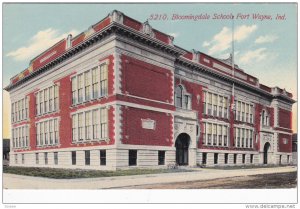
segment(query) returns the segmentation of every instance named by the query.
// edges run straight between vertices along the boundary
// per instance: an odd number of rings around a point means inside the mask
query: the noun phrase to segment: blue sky
[[[142,4],[3,4],[3,86],[7,85],[11,77],[28,67],[30,60],[56,42],[71,32],[75,35],[87,29],[91,25],[104,18],[110,12],[115,9],[119,10],[129,16],[143,22],[153,14],[164,14],[168,15],[168,20],[149,20],[150,24],[155,28],[169,34],[175,36],[175,44],[188,50],[195,49],[219,58],[225,58],[231,52],[231,20],[200,20],[196,21],[188,20],[171,20],[173,14],[186,15],[213,14],[231,14],[235,15],[239,13],[251,15],[248,20],[235,20],[235,62],[246,72],[259,78],[260,82],[266,85],[284,88],[293,93],[297,100],[297,4],[274,4],[269,3],[261,4],[250,3],[246,4],[212,4],[203,3],[185,4],[147,4]],[[272,15],[272,20],[252,20],[252,14]],[[275,20],[276,14],[285,15],[285,20]]]

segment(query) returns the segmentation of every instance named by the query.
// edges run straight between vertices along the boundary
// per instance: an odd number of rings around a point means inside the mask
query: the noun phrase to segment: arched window
[[[261,124],[264,126],[269,126],[269,115],[266,110],[263,110],[261,116]]]
[[[182,108],[182,104],[183,90],[182,85],[181,87],[180,85],[176,87],[176,92],[175,90],[176,98],[176,107],[178,107]]]

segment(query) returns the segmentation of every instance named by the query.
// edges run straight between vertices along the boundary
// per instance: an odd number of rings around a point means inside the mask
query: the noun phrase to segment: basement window
[[[39,164],[39,153],[35,153],[36,163],[37,164]]]
[[[218,153],[214,153],[214,164],[218,164]]]
[[[45,165],[49,164],[48,163],[48,153],[46,151],[44,154]]]
[[[233,161],[234,159],[234,164],[238,163],[237,162],[237,154],[234,154],[234,158]]]
[[[85,152],[85,165],[90,165],[90,151],[88,150],[86,151]]]
[[[129,150],[129,166],[136,166],[137,164],[137,150]]]
[[[54,152],[54,164],[57,165],[58,163],[58,152]]]
[[[165,151],[158,151],[158,165],[165,165]]]
[[[224,160],[224,164],[228,164],[228,153],[225,153]]]
[[[72,165],[76,165],[76,151],[72,151],[71,153],[72,157]]]
[[[106,150],[100,150],[100,165],[106,165]]]

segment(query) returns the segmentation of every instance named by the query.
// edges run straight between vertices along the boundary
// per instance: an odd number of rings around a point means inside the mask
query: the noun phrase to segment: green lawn
[[[58,179],[63,179],[86,178],[103,177],[122,176],[137,175],[148,174],[166,173],[179,172],[187,172],[190,170],[174,169],[131,169],[127,170],[107,171],[92,170],[72,169],[49,168],[24,167],[20,167],[5,166],[3,169],[3,173],[7,173],[20,175],[31,176],[44,177]]]

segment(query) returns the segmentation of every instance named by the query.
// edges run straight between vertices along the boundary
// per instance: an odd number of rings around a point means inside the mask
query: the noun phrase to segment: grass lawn
[[[185,170],[179,169],[131,169],[127,170],[107,171],[91,170],[75,169],[71,169],[49,168],[26,167],[20,167],[4,166],[3,169],[3,173],[7,173],[21,175],[29,176],[44,177],[58,179],[63,179],[86,178],[104,177],[121,176],[138,175],[147,174],[168,173],[177,172],[187,172],[191,170]]]

